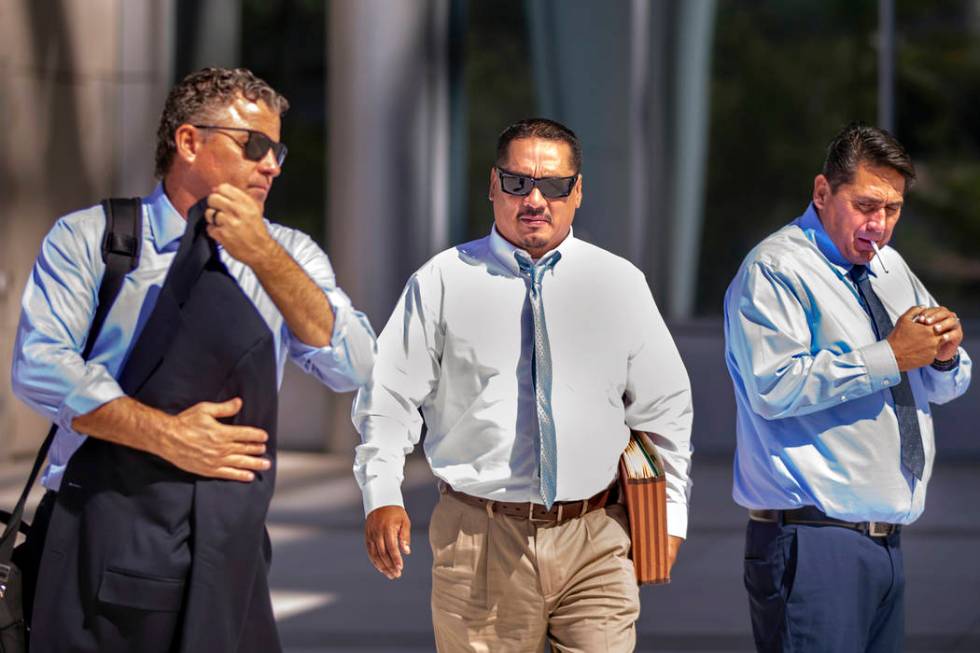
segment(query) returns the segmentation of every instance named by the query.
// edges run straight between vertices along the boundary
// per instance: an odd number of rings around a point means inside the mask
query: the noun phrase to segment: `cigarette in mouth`
[[[882,258],[878,245],[875,241],[870,241],[871,245],[880,264],[883,269],[886,273],[890,273],[888,269],[885,265]]]

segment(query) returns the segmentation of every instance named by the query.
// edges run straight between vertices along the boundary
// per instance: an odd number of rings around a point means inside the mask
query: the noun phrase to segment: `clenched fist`
[[[953,358],[963,337],[962,328],[956,315],[944,307],[925,308],[920,306],[915,306],[906,311],[896,322],[894,329],[886,338],[892,348],[900,371],[904,372],[931,364],[934,360],[947,360]]]
[[[208,222],[207,233],[217,242],[234,258],[251,267],[257,262],[272,255],[279,246],[270,235],[262,215],[261,207],[253,198],[239,188],[226,183],[218,186],[207,198],[207,207],[204,218]]]

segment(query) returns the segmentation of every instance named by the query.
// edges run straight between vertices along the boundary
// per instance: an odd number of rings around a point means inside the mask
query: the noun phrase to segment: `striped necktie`
[[[558,251],[550,252],[535,263],[524,251],[514,251],[521,275],[526,281],[534,328],[534,344],[531,367],[538,426],[538,440],[540,491],[546,509],[550,509],[554,503],[557,491],[557,452],[556,435],[551,403],[552,371],[550,351],[542,299],[542,280],[545,272],[552,269],[562,256]]]

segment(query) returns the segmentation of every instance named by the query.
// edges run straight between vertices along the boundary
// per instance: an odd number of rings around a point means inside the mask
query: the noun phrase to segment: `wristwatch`
[[[951,371],[959,366],[960,359],[960,355],[957,353],[953,358],[945,361],[935,360],[931,363],[931,367],[939,371]]]

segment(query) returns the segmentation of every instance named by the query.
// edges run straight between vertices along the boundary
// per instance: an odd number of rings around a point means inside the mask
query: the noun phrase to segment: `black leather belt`
[[[566,501],[556,502],[550,510],[546,510],[543,504],[528,502],[508,502],[491,500],[466,494],[455,490],[447,484],[440,482],[440,491],[466,504],[511,517],[538,522],[558,524],[581,516],[616,502],[618,495],[618,484],[614,483],[609,487],[589,498],[579,501]]]
[[[875,521],[857,522],[851,522],[830,517],[814,506],[806,506],[801,508],[786,510],[761,510],[753,509],[749,510],[749,517],[754,521],[772,523],[826,526],[836,526],[855,530],[871,537],[886,537],[901,530],[901,525]]]

